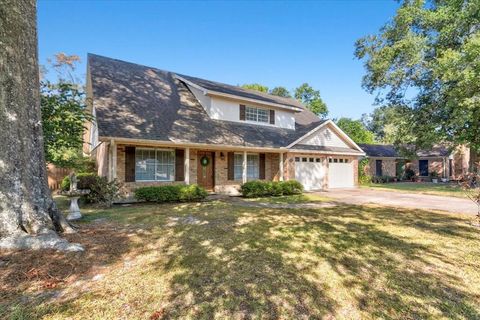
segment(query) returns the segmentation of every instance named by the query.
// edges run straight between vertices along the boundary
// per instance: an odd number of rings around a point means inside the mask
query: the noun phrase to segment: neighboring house
[[[273,181],[297,179],[309,190],[345,187],[352,187],[357,184],[358,160],[365,152],[330,120],[321,120],[296,100],[275,96],[241,88],[91,54],[89,53],[87,71],[87,89],[88,107],[97,120],[88,126],[84,139],[84,151],[96,159],[99,174],[125,183],[128,193],[135,187],[176,183],[198,184],[211,191],[232,194],[238,193],[239,186],[246,181],[258,179]]]
[[[469,161],[469,155],[468,148],[461,147],[451,151],[447,148],[443,146],[436,146],[429,150],[418,151],[415,159],[408,159],[402,156],[393,145],[381,145],[359,144],[363,151],[364,150],[369,161],[368,165],[365,170],[372,176],[388,176],[397,177],[402,176],[406,168],[411,168],[420,179],[426,180],[430,177],[432,172],[436,171],[439,177],[455,180],[468,171]]]

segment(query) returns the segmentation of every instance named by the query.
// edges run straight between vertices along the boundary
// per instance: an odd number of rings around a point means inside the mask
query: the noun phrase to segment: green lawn
[[[362,185],[362,187],[367,188],[372,188],[381,190],[396,191],[407,192],[411,192],[425,194],[438,195],[460,197],[466,197],[461,188],[457,184],[451,183],[441,183],[433,184],[435,183],[412,182],[399,182],[397,183],[373,184],[373,183],[366,185]]]
[[[305,194],[273,197],[265,197],[244,199],[245,201],[254,202],[258,202],[276,204],[292,204],[307,203],[318,202],[331,201],[332,199],[327,197],[312,193],[303,193]]]
[[[480,319],[480,230],[471,226],[469,216],[413,210],[402,210],[373,206],[340,206],[320,209],[269,209],[235,206],[227,202],[216,201],[196,204],[137,205],[116,207],[106,210],[89,208],[77,234],[68,236],[70,240],[84,244],[87,250],[82,256],[49,252],[2,252],[0,260],[0,318],[15,319],[335,319]]]

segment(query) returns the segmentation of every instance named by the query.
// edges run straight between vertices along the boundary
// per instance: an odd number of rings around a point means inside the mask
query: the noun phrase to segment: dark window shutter
[[[125,147],[125,182],[135,182],[135,147]]]
[[[270,124],[275,124],[275,110],[270,110]]]
[[[184,181],[184,149],[175,149],[175,181]]]
[[[259,179],[265,179],[265,153],[260,153],[259,156]]]
[[[232,152],[228,152],[227,158],[228,164],[228,180],[234,180],[234,153]]]
[[[246,118],[245,113],[245,105],[240,105],[240,109],[239,107],[240,112],[239,116],[240,120],[243,120],[243,122]]]

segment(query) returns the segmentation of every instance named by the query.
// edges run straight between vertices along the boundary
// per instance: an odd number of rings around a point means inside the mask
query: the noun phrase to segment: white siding
[[[213,119],[240,122],[246,122],[244,121],[240,121],[239,116],[239,104],[250,105],[252,104],[238,101],[207,96],[203,94],[203,91],[192,86],[188,87],[204,108],[209,116]],[[294,112],[282,110],[280,110],[264,106],[265,109],[275,109],[275,126],[288,129],[295,129],[295,123]],[[273,126],[267,123],[266,123],[250,122],[259,125]]]
[[[326,126],[320,129],[313,134],[300,141],[298,144],[315,145],[323,146],[338,147],[351,148],[351,146],[346,143],[331,127]]]
[[[244,122],[239,119],[239,104],[252,105],[247,103],[243,102],[211,97],[211,101],[210,116],[214,119],[224,120],[238,122]],[[275,126],[283,128],[291,129],[295,129],[295,124],[294,113],[289,111],[280,110],[269,107],[262,107],[268,109],[275,109]],[[253,122],[255,124],[261,125],[272,126],[270,124]]]

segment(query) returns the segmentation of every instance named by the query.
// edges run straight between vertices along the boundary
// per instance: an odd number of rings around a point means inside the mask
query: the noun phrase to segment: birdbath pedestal
[[[77,179],[75,173],[69,174],[70,180],[70,191],[63,191],[59,194],[66,196],[70,199],[70,204],[69,213],[66,219],[69,220],[76,220],[82,217],[78,203],[78,199],[82,196],[90,193],[90,190],[77,189]]]

